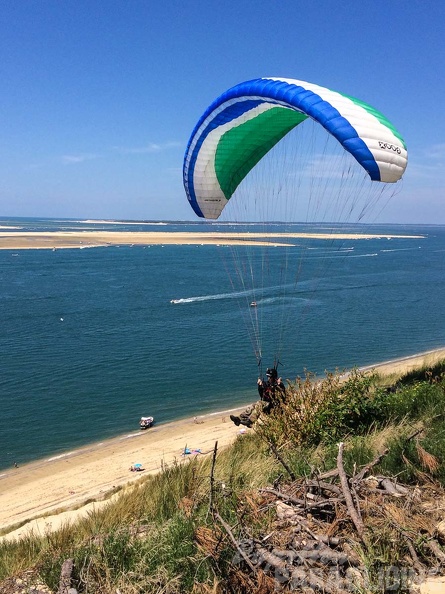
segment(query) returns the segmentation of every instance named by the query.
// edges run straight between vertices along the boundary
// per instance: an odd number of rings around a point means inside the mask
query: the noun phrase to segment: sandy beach
[[[153,427],[145,431],[136,430],[132,433],[20,467],[7,470],[0,474],[0,529],[5,530],[19,523],[24,523],[19,529],[9,531],[5,538],[17,538],[32,530],[36,533],[45,533],[75,519],[91,510],[106,504],[107,500],[101,501],[113,488],[129,484],[147,474],[159,472],[163,466],[194,456],[204,456],[211,453],[217,440],[219,449],[227,446],[246,431],[231,423],[229,416],[233,409]],[[363,368],[367,370],[375,369],[383,375],[403,374],[419,366],[431,365],[445,357],[445,347],[408,357],[385,362]],[[140,462],[145,470],[139,473],[130,471],[130,465]],[[201,452],[182,456],[185,446],[191,450],[201,450]],[[96,502],[84,505],[87,500]]]
[[[10,533],[9,537],[21,536],[31,529],[40,532],[57,527],[94,507],[100,507],[101,502],[80,507],[87,500],[99,500],[115,488],[137,480],[146,475],[159,472],[163,466],[198,455],[202,456],[212,453],[216,440],[220,449],[231,443],[240,433],[240,428],[235,426],[229,418],[231,410],[151,427],[143,431],[136,427],[134,432],[76,450],[25,465],[0,472],[0,530],[43,515],[47,517],[25,523],[23,527]],[[142,464],[144,472],[131,472],[130,466],[136,463]],[[186,446],[191,451],[201,449],[201,453],[182,454]],[[62,508],[81,508],[61,513],[54,513]]]
[[[174,244],[189,245],[245,245],[247,242],[252,245],[270,245],[274,246],[287,245],[297,242],[302,239],[353,240],[363,240],[379,238],[387,239],[400,238],[423,238],[416,235],[387,235],[343,233],[319,233],[315,234],[305,233],[267,233],[199,232],[162,232],[96,231],[66,231],[48,232],[0,231],[0,249],[16,250],[29,249],[60,249],[77,248],[82,249],[87,248],[125,245],[129,246],[138,245],[170,245]]]

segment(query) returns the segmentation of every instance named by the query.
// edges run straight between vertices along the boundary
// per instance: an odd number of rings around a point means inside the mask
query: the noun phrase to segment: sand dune
[[[14,538],[22,536],[31,530],[40,533],[57,528],[64,523],[74,520],[91,509],[105,504],[100,500],[115,487],[130,484],[147,474],[159,472],[164,465],[185,459],[193,455],[203,456],[212,452],[216,440],[219,448],[227,446],[246,431],[235,426],[230,420],[229,415],[232,410],[157,426],[145,431],[136,430],[132,433],[21,467],[9,469],[0,474],[0,529],[5,529],[24,522],[20,528],[9,532],[4,538]],[[401,374],[424,365],[430,365],[445,358],[445,348],[370,366],[363,369],[375,369],[384,375]],[[140,473],[130,472],[130,466],[138,461],[146,469]],[[182,455],[186,445],[190,450],[200,449],[201,453]],[[89,499],[97,502],[83,505]]]

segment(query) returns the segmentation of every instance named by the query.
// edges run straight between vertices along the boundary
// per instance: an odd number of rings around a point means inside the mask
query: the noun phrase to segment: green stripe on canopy
[[[375,117],[380,123],[388,128],[400,141],[406,150],[406,145],[401,135],[391,122],[380,112],[368,104],[358,99],[345,94],[342,96],[346,97]]]
[[[273,106],[268,110],[263,112],[239,125],[238,121],[234,122],[234,126],[222,135],[217,148],[215,158],[215,170],[218,181],[225,197],[229,199],[243,179],[262,158],[273,147],[291,130],[307,118],[308,116],[300,112],[277,106]]]

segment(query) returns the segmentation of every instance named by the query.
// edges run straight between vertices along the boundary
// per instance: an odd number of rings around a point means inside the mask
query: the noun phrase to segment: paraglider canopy
[[[214,224],[221,232],[220,255],[230,283],[230,297],[235,297],[260,369],[263,359],[274,363],[274,369],[290,360],[300,356],[301,337],[308,332],[312,312],[317,325],[328,317],[332,285],[343,283],[330,268],[334,260],[337,272],[340,260],[354,254],[354,224],[363,222],[398,189],[407,164],[407,152],[404,140],[393,124],[379,111],[363,101],[319,85],[294,79],[269,77],[243,82],[225,91],[201,115],[190,137],[183,161],[183,183],[190,205],[199,217],[220,220]],[[235,226],[242,240],[238,246],[224,246],[224,225]]]
[[[191,135],[185,155],[183,169],[183,182],[188,199],[197,216],[212,219],[217,219],[240,183],[265,155],[285,136],[293,129],[309,119],[315,121],[339,142],[346,152],[351,154],[374,182],[396,183],[403,175],[407,162],[406,146],[400,134],[386,117],[370,105],[347,95],[310,83],[294,79],[280,78],[261,78],[244,82],[229,89],[214,101],[200,118]]]

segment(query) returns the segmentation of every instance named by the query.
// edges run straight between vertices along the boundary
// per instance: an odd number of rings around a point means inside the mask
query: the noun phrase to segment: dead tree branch
[[[352,479],[353,484],[358,482],[362,480],[369,471],[375,466],[380,463],[383,458],[388,454],[389,450],[387,447],[382,453],[378,455],[375,459],[363,467]]]
[[[74,562],[72,558],[66,559],[62,565],[58,591],[57,594],[67,594],[71,591],[71,586],[72,574],[74,566]]]
[[[246,554],[240,547],[237,541],[234,536],[232,531],[230,527],[219,514],[218,511],[214,513],[215,518],[219,521],[226,531],[230,539],[238,552],[254,574],[257,572],[254,566],[251,562],[249,558]]]
[[[343,453],[344,443],[340,441],[337,459],[337,465],[342,489],[345,499],[348,512],[353,522],[360,537],[363,536],[364,527],[363,522],[357,510],[354,505],[346,474],[343,465]]]
[[[217,452],[218,446],[218,441],[216,441],[214,446],[212,462],[211,469],[210,478],[210,482],[209,505],[209,512],[213,514],[213,509],[214,487],[214,472],[216,461]]]
[[[281,455],[274,444],[273,443],[269,441],[269,445],[271,449],[275,456],[279,461],[288,473],[292,481],[297,480],[295,475]]]

